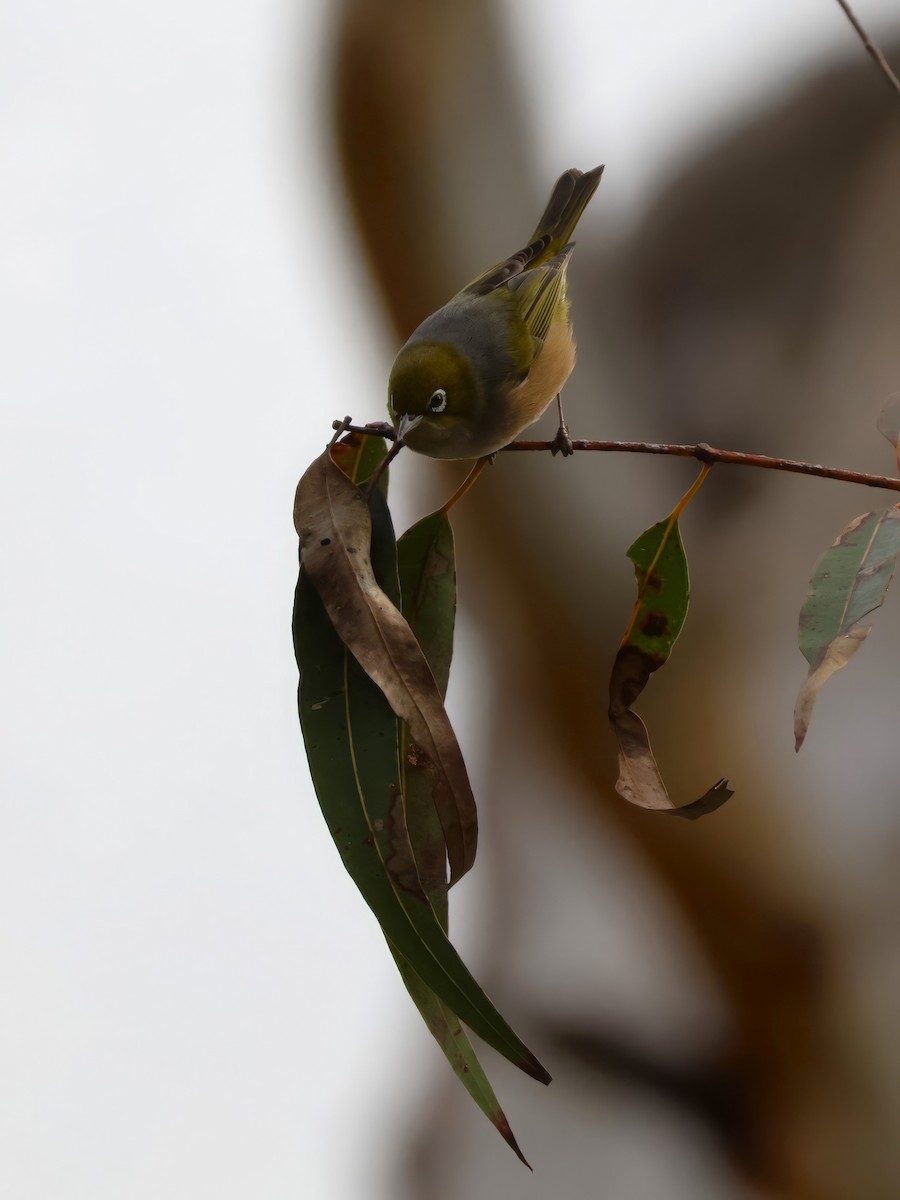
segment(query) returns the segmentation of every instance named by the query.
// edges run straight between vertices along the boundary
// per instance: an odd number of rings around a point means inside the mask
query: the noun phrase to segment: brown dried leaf
[[[829,644],[822,659],[810,671],[799,692],[794,711],[795,750],[799,751],[806,737],[813,710],[820,691],[826,681],[835,673],[846,666],[859,649],[873,627],[859,622]]]
[[[734,794],[722,778],[698,799],[686,805],[676,806],[667,792],[650,745],[647,729],[640,717],[631,708],[645,688],[650,677],[660,664],[636,646],[626,643],[618,652],[611,675],[609,716],[619,742],[619,776],[615,788],[623,798],[640,807],[693,819],[714,811]]]
[[[619,742],[619,777],[616,784],[617,792],[631,803],[653,810],[671,810],[674,806],[669,797],[653,756],[646,727],[640,717],[631,710],[631,706],[641,694],[655,668],[654,661],[641,650],[631,645],[626,645],[619,649],[611,674],[609,716]]]
[[[396,715],[408,724],[413,740],[432,763],[438,776],[433,799],[446,838],[451,884],[473,865],[477,840],[477,817],[475,803],[461,751],[446,713],[439,689],[418,643],[404,618],[377,584],[370,562],[371,518],[366,496],[346,477],[326,450],[308,469],[298,484],[295,506],[295,526],[301,541],[304,570],[318,593],[336,631],[357,661],[383,692]]]

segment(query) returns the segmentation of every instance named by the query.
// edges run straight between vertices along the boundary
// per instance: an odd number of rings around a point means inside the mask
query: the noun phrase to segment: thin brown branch
[[[718,463],[789,472],[837,480],[890,490],[900,491],[900,479],[831,467],[795,460],[714,448],[705,443],[690,445],[614,441],[576,440],[572,444],[575,451],[621,452],[676,456],[694,458],[703,463]],[[511,443],[503,448],[503,452],[518,451],[550,451],[556,443],[524,440]]]
[[[789,459],[714,448],[706,443],[691,445],[629,441],[572,439],[574,451],[647,454],[693,458],[705,464],[721,464],[745,466],[807,475],[900,492],[900,478],[865,473]],[[557,445],[555,441],[517,440],[502,448],[502,452],[552,452]],[[385,423],[376,423],[366,426],[344,425],[351,432],[394,438],[393,428]],[[337,429],[341,422],[334,422],[333,427]]]
[[[845,0],[836,0],[860,38],[866,50],[874,60],[885,77],[896,92],[900,96],[900,80],[893,71],[879,47],[871,40],[849,5]]]

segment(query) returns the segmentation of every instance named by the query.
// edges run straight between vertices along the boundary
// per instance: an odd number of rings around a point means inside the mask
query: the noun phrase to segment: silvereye
[[[441,459],[467,459],[491,455],[539,418],[561,390],[574,366],[575,350],[566,291],[566,269],[574,244],[569,240],[580,217],[598,185],[603,166],[585,173],[571,168],[560,177],[528,246],[485,272],[419,325],[398,354],[390,374],[388,407],[398,440],[422,454]],[[560,448],[572,452],[560,409]]]

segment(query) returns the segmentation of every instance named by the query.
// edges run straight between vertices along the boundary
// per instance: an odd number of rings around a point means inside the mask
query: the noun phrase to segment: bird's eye
[[[428,411],[431,413],[441,413],[447,408],[447,395],[445,389],[438,389],[432,395],[428,403]]]

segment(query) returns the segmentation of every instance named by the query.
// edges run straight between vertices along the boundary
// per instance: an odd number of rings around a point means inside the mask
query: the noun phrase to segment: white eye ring
[[[447,392],[443,389],[437,389],[432,395],[428,403],[428,412],[434,414],[442,413],[447,407]]]

